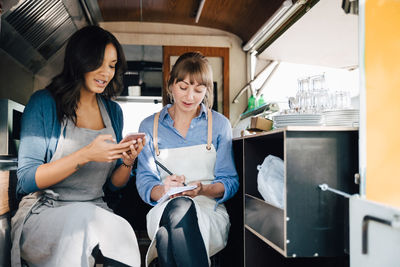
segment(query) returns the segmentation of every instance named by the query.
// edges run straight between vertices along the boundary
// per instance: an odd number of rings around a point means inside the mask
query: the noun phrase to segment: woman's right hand
[[[183,175],[174,175],[176,174],[168,176],[167,176],[164,181],[164,194],[168,192],[170,188],[175,187],[179,187],[184,186],[185,180],[185,176]]]
[[[151,192],[151,196],[150,196],[153,201],[157,201],[164,195],[173,187],[179,187],[184,186],[185,179],[186,179],[184,175],[171,175],[166,177],[162,185],[158,185],[154,186]],[[173,195],[169,198],[173,198],[182,195],[182,193],[178,193],[180,194]]]
[[[111,162],[119,158],[122,158],[123,152],[129,151],[132,144],[134,144],[133,141],[123,142],[125,143],[116,144],[115,140],[113,139],[112,135],[98,135],[90,144],[85,147],[85,154],[88,161],[103,162]]]
[[[36,171],[35,178],[38,188],[44,189],[60,182],[90,161],[105,162],[112,162],[112,161],[122,157],[122,153],[129,150],[132,143],[131,141],[120,144],[116,144],[111,135],[99,135],[88,145],[74,152],[55,161],[40,165]]]

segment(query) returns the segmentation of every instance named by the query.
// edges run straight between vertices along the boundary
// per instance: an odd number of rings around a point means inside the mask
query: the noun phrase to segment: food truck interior
[[[225,115],[232,124],[234,158],[240,181],[239,192],[225,204],[232,222],[227,247],[211,258],[211,266],[344,266],[399,266],[400,212],[398,154],[398,140],[393,118],[399,117],[399,75],[394,72],[399,68],[398,37],[400,2],[392,0],[132,0],[0,0],[0,213],[0,266],[10,266],[10,220],[19,205],[15,195],[19,122],[24,108],[33,92],[44,88],[61,71],[66,42],[73,33],[87,25],[97,25],[113,33],[122,45],[128,65],[124,78],[124,90],[116,99],[124,113],[124,134],[138,131],[140,120],[160,110],[168,100],[165,91],[167,77],[178,56],[186,51],[200,51],[208,58],[213,69],[215,98],[213,109]],[[107,201],[115,213],[125,218],[136,232],[143,260],[150,241],[147,235],[145,214],[152,208],[141,200],[136,191],[135,172],[125,188],[116,193],[106,192]],[[274,202],[260,190],[259,178],[264,160],[270,155],[281,159],[280,202]],[[259,128],[263,118],[267,121],[267,128]]]

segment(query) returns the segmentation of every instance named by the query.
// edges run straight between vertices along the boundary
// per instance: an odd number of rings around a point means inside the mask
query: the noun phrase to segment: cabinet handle
[[[342,196],[348,198],[352,197],[351,196],[350,194],[343,192],[342,191],[331,188],[326,184],[324,183],[325,184],[320,184],[319,187],[322,191],[329,191]]]
[[[367,254],[368,252],[368,232],[369,222],[372,221],[393,227],[394,228],[400,228],[400,216],[396,215],[395,215],[393,220],[392,221],[380,218],[371,215],[367,215],[363,217],[362,226],[362,254]]]

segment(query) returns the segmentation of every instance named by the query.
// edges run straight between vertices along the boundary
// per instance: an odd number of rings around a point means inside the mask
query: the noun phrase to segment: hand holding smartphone
[[[129,141],[136,140],[140,138],[143,140],[145,136],[145,133],[130,133],[128,134],[122,139],[120,143],[128,142]]]

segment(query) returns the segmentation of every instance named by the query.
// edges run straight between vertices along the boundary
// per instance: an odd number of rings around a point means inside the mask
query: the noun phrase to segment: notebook
[[[193,189],[197,188],[197,185],[187,185],[189,186],[175,187],[170,188],[168,192],[159,199],[157,203],[161,203],[169,199],[169,197],[176,194],[181,193],[185,191],[193,190]]]

